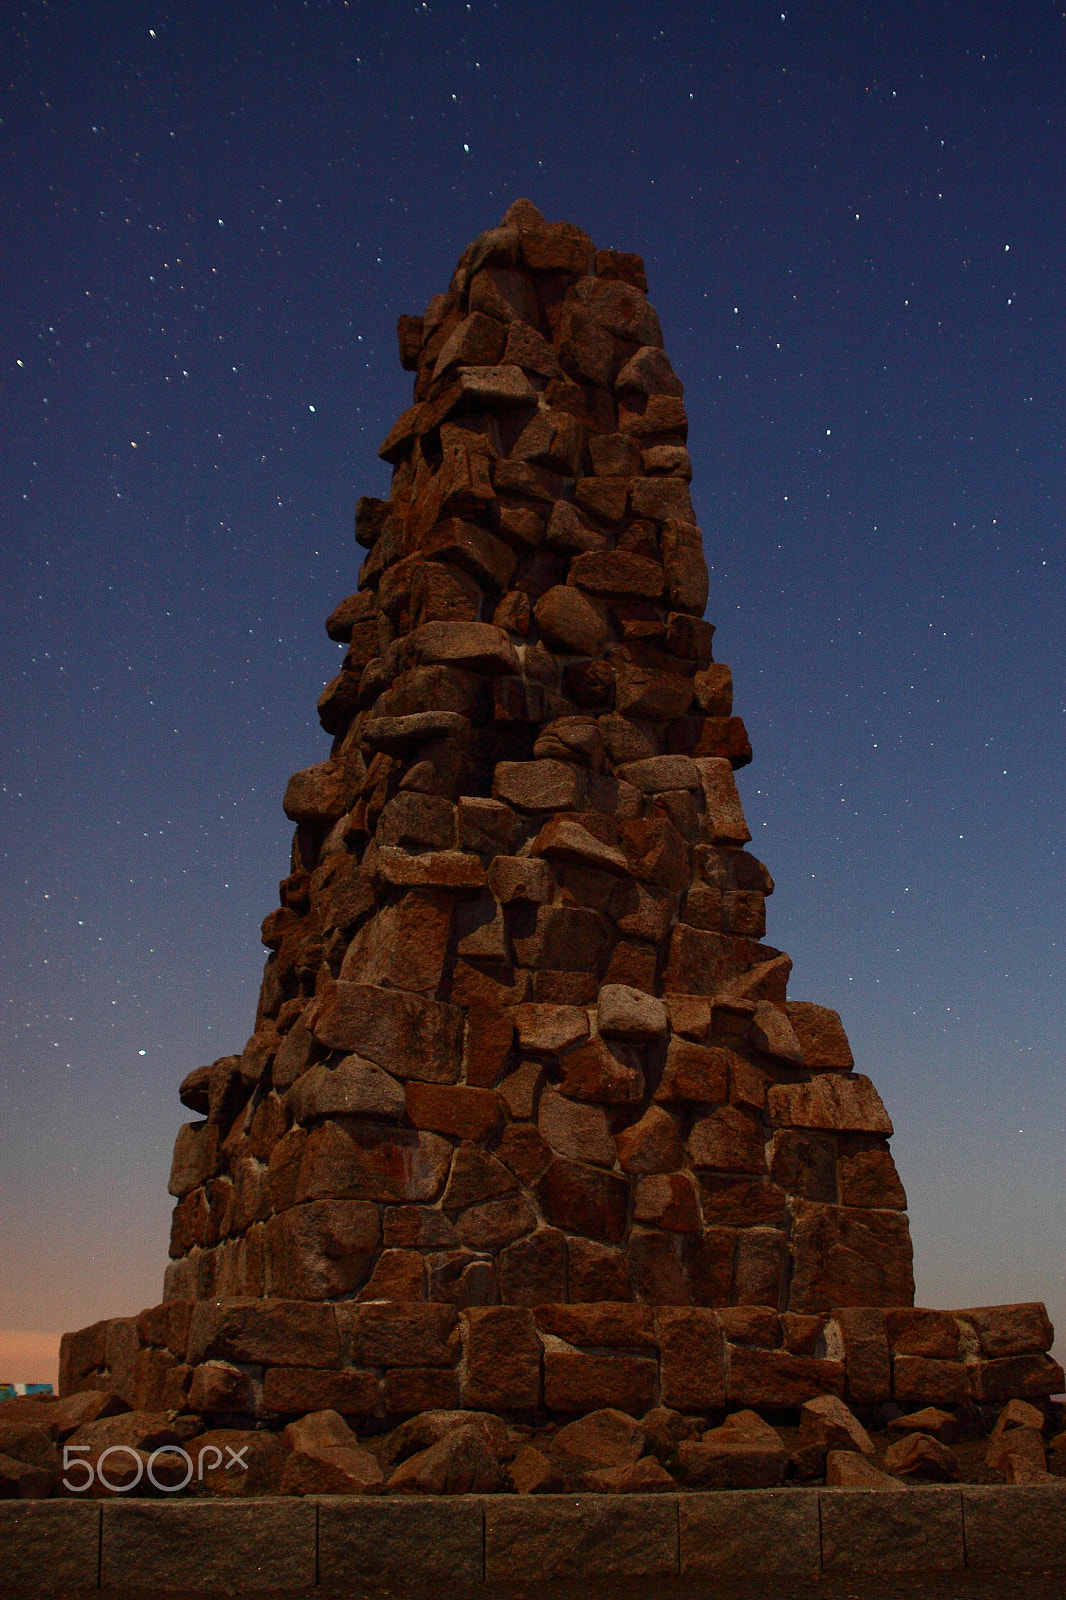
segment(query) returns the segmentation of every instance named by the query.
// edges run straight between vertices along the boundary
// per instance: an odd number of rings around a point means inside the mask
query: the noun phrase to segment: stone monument
[[[791,1407],[828,1393],[858,1404],[993,1404],[1061,1389],[1043,1307],[915,1311],[906,1200],[888,1148],[892,1125],[874,1086],[856,1067],[837,1012],[788,995],[789,957],[763,941],[771,875],[753,853],[733,773],[752,756],[727,666],[713,659],[707,568],[690,498],[686,413],[638,256],[596,248],[586,234],[520,200],[463,254],[448,291],[399,323],[400,361],[414,376],[414,399],[380,448],[394,472],[389,500],[361,499],[354,533],[366,552],[357,585],[325,625],[347,653],[318,703],[331,754],[290,780],[283,803],[295,829],[290,869],[262,932],[269,953],[253,1032],[243,1050],[190,1073],[180,1095],[195,1117],[178,1135],[170,1187],[177,1201],[162,1305],[66,1337],[64,1391],[112,1386],[131,1404],[276,1425],[328,1408],[371,1430],[435,1407],[560,1416],[598,1409]]]

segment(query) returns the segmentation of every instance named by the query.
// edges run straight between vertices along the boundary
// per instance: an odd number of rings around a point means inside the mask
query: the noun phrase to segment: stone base
[[[267,1300],[171,1301],[126,1318],[107,1320],[63,1337],[59,1393],[111,1389],[135,1410],[196,1412],[218,1425],[276,1424],[330,1408],[361,1430],[430,1409],[458,1407],[513,1415],[582,1413],[610,1406],[638,1417],[657,1405],[698,1413],[746,1407],[771,1412],[794,1408],[818,1395],[836,1394],[854,1406],[1001,1405],[1009,1399],[1041,1400],[1066,1388],[1062,1368],[1048,1356],[1054,1332],[1040,1303],[945,1312],[914,1308],[851,1307],[816,1316],[778,1313],[764,1307],[701,1308],[607,1302],[520,1307],[388,1302]]]
[[[250,1501],[0,1502],[0,1536],[5,1554],[0,1593],[64,1595],[69,1600],[103,1591],[128,1597],[169,1594],[363,1594],[400,1586],[403,1593],[486,1592],[484,1585],[531,1585],[530,1593],[580,1583],[584,1596],[609,1583],[611,1594],[628,1593],[627,1579],[677,1595],[750,1593],[753,1579],[762,1593],[828,1592],[833,1580],[845,1581],[847,1594],[889,1593],[897,1575],[912,1584],[953,1578],[952,1594],[993,1592],[969,1587],[984,1574],[1012,1584],[1035,1571],[1034,1583],[998,1593],[1053,1594],[1066,1566],[1066,1483],[1026,1487],[926,1487],[899,1492],[805,1489],[666,1495],[343,1499],[335,1497]]]

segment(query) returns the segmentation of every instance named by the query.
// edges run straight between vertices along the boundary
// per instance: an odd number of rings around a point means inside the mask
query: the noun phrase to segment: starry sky
[[[314,701],[339,664],[322,619],[357,583],[352,516],[357,495],[388,493],[377,446],[411,395],[396,354],[395,321],[445,287],[459,252],[522,194],[611,247],[642,252],[668,350],[686,386],[695,503],[711,568],[710,617],[756,751],[739,784],[757,849],[777,878],[768,938],[794,956],[791,995],[837,1007],[896,1124],[894,1151],[910,1200],[919,1303],[944,1307],[1042,1297],[1066,1332],[1063,782],[1064,763],[1063,150],[1066,14],[1060,0],[821,0],[427,0],[24,1],[0,22],[0,186],[6,235],[0,323],[0,654],[4,681],[0,741],[0,1329],[53,1333],[157,1301],[171,1208],[165,1189],[184,1073],[245,1043],[264,957],[257,930],[287,869],[290,831],[279,804],[287,774],[328,754]]]

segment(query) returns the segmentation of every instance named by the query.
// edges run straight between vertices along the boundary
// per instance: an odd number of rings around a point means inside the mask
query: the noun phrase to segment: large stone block
[[[962,1497],[958,1488],[915,1487],[906,1491],[871,1489],[858,1493],[829,1489],[818,1491],[821,1522],[823,1571],[828,1575],[845,1572],[867,1575],[914,1574],[961,1572],[964,1562]]]
[[[135,1500],[107,1503],[102,1507],[101,1587],[118,1594],[174,1590],[179,1573],[181,1588],[191,1592],[272,1593],[307,1589],[316,1582],[316,1506],[300,1499],[227,1499],[217,1500]]]
[[[820,1395],[843,1395],[845,1383],[845,1366],[841,1361],[794,1355],[778,1350],[753,1349],[735,1345],[730,1348],[727,1389],[729,1404],[770,1409],[796,1407]]]
[[[723,1493],[683,1494],[678,1497],[681,1575],[713,1576],[731,1584],[739,1578],[768,1577],[811,1579],[819,1578],[821,1556],[817,1493],[809,1489],[751,1489],[742,1495]]]
[[[499,1410],[534,1410],[540,1401],[541,1348],[532,1311],[515,1306],[489,1306],[465,1310],[461,1315],[464,1358],[462,1385],[463,1405],[476,1409]]]
[[[187,1360],[191,1366],[210,1359],[299,1367],[338,1368],[341,1362],[341,1345],[333,1307],[316,1303],[269,1299],[224,1302],[198,1301],[193,1309],[189,1330]]]
[[[970,1484],[961,1487],[965,1534],[966,1565],[979,1571],[998,1570],[1004,1574],[1030,1571],[1045,1574],[1066,1568],[1066,1482],[1060,1481],[1015,1486],[1006,1491],[999,1486]]]
[[[625,1235],[629,1194],[627,1184],[615,1175],[564,1158],[554,1158],[534,1186],[546,1219],[554,1226],[609,1243],[619,1243]]]
[[[905,1306],[912,1303],[914,1293],[911,1244],[906,1215],[898,1212],[851,1209],[798,1199],[791,1202],[793,1229],[790,1247],[794,1264],[789,1309],[807,1312],[829,1310],[843,1302],[871,1306]]]
[[[720,1320],[713,1310],[701,1308],[659,1307],[656,1312],[660,1349],[661,1404],[683,1411],[696,1411],[724,1406],[726,1397],[725,1343]]]
[[[436,1133],[353,1119],[342,1126],[338,1121],[326,1122],[311,1132],[300,1154],[295,1200],[354,1199],[384,1202],[423,1202],[435,1199],[444,1186],[452,1153],[451,1143]]]
[[[449,1589],[482,1583],[484,1574],[482,1501],[476,1496],[459,1495],[436,1498],[389,1496],[370,1499],[330,1497],[318,1505],[318,1580],[322,1585],[354,1592],[367,1582],[409,1588],[414,1573],[420,1583],[447,1585]]]
[[[338,1297],[360,1286],[379,1241],[378,1207],[365,1201],[325,1199],[295,1206],[269,1220],[266,1226],[270,1292],[280,1298],[300,1300],[323,1300]]]
[[[541,1585],[553,1580],[577,1580],[587,1584],[601,1578],[645,1579],[675,1576],[678,1564],[677,1509],[671,1497],[631,1494],[615,1496],[555,1495],[496,1497],[483,1501],[485,1521],[485,1579],[490,1584],[520,1583]]]
[[[825,1074],[816,1077],[807,1083],[777,1084],[770,1089],[768,1099],[772,1124],[777,1127],[793,1127],[839,1132],[890,1135],[894,1128],[870,1079],[860,1074],[841,1076]]]
[[[398,990],[340,981],[325,991],[315,1023],[315,1036],[327,1049],[352,1051],[401,1078],[412,1078],[429,1082],[456,1082],[460,1074],[463,1039],[463,1012],[458,1008]]]
[[[991,1359],[1048,1351],[1052,1345],[1054,1332],[1043,1303],[1021,1303],[968,1309],[952,1313],[957,1318],[970,1326],[976,1334],[982,1356]]]
[[[608,1407],[639,1416],[656,1404],[658,1399],[658,1366],[654,1359],[635,1355],[589,1353],[581,1350],[550,1347],[544,1353],[544,1400],[549,1409],[563,1412],[588,1411]]]
[[[384,906],[362,926],[347,951],[341,969],[341,980],[431,995],[440,983],[447,951],[454,898],[444,890],[427,888],[408,891],[394,904]]]
[[[98,1584],[101,1526],[101,1507],[98,1501],[17,1499],[0,1501],[0,1535],[4,1550],[2,1589],[15,1595],[80,1593],[94,1591]]]
[[[357,1304],[349,1302],[337,1307],[336,1315],[354,1367],[452,1367],[459,1359],[458,1313],[452,1306],[437,1304],[372,1303]]]

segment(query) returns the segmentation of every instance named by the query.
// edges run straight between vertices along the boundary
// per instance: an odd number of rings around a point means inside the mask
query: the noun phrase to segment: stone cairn
[[[726,666],[713,660],[706,563],[690,500],[686,413],[638,256],[606,249],[521,200],[463,253],[449,290],[398,323],[401,364],[415,375],[414,397],[379,451],[394,470],[390,499],[359,501],[355,538],[366,551],[357,592],[339,603],[325,626],[348,651],[318,703],[331,757],[291,778],[283,803],[296,828],[290,872],[262,932],[269,955],[253,1034],[242,1051],[189,1074],[180,1098],[200,1118],[179,1132],[170,1186],[177,1199],[163,1305],[66,1336],[63,1393],[114,1391],[127,1406],[192,1414],[210,1425],[280,1427],[328,1411],[369,1433],[440,1409],[514,1417],[793,1408],[829,1395],[859,1406],[978,1405],[1045,1398],[1063,1385],[1042,1306],[949,1313],[915,1310],[905,1197],[888,1148],[891,1123],[870,1080],[857,1072],[837,1012],[787,997],[790,958],[762,942],[771,875],[753,855],[733,774],[751,755]]]

